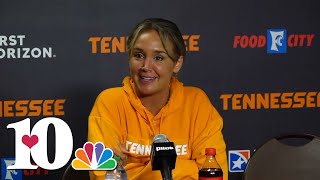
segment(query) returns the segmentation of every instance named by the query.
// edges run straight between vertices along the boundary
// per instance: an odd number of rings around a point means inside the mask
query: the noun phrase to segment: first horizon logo
[[[25,45],[25,41],[27,38],[27,36],[23,34],[19,34],[15,35],[16,34],[8,35],[1,35],[0,33],[0,60],[3,59],[40,59],[55,58],[56,56],[53,52],[53,48],[51,47],[42,47],[38,45],[34,47],[30,47]]]
[[[233,48],[265,48],[266,46],[267,52],[268,54],[281,53],[287,53],[287,48],[305,47],[309,47],[312,46],[315,34],[288,34],[286,29],[268,29],[265,36],[264,34],[258,35],[238,35],[234,36],[233,44]]]

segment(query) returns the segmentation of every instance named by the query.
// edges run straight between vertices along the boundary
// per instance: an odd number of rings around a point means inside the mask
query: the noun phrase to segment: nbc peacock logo
[[[91,142],[86,142],[83,146],[83,148],[78,148],[75,153],[76,158],[72,161],[72,167],[77,170],[113,170],[117,165],[117,164],[116,160],[112,158],[113,156],[113,151],[109,148],[105,148],[104,144],[100,142],[98,142],[94,144]]]

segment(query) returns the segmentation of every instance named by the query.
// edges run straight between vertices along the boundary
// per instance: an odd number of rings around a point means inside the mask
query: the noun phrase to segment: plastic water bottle
[[[206,148],[206,159],[199,171],[199,180],[223,180],[223,172],[221,168],[217,162],[215,158],[216,153],[216,149],[214,148]]]
[[[128,178],[127,179],[127,174],[120,161],[120,157],[115,157],[115,159],[117,162],[117,166],[114,170],[110,170],[106,172],[105,180],[127,180]]]

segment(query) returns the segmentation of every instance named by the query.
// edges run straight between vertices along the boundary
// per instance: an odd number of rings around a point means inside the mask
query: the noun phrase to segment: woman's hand
[[[121,165],[124,166],[127,164],[127,157],[129,153],[129,151],[127,151],[125,147],[118,141],[117,143],[119,148],[120,148],[120,151],[119,151],[115,148],[111,147],[112,150],[116,156],[120,157],[121,161]]]

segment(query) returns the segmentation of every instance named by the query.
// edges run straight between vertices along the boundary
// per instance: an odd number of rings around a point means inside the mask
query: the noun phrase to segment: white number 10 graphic
[[[30,119],[28,118],[18,122],[9,124],[8,123],[7,128],[13,128],[15,131],[15,164],[7,167],[7,169],[37,169],[39,165],[43,169],[53,170],[58,169],[64,166],[69,160],[71,156],[73,148],[73,138],[71,130],[67,124],[62,120],[58,118],[52,117],[48,117],[40,120],[35,124],[31,132],[30,131]],[[53,164],[49,162],[47,152],[47,136],[48,128],[51,123],[54,127],[55,131],[55,156]],[[38,165],[32,165],[30,161],[30,154],[34,161]]]

